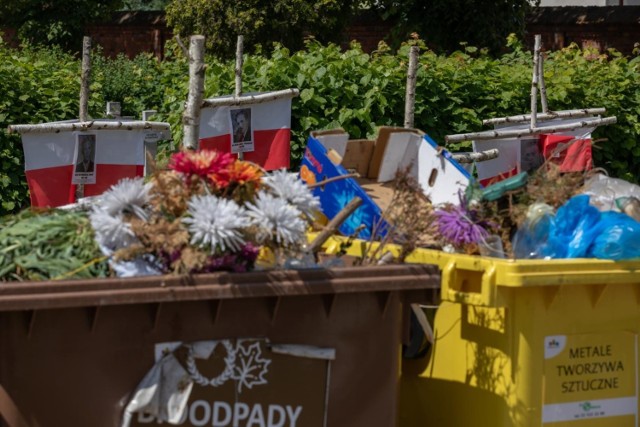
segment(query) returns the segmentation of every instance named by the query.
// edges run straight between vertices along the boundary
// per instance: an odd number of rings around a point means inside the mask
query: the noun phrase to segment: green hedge
[[[333,45],[323,46],[310,41],[302,52],[291,53],[280,47],[269,57],[254,55],[246,57],[243,72],[244,91],[264,91],[298,87],[302,95],[292,105],[292,159],[294,166],[300,159],[310,130],[343,127],[355,138],[373,136],[378,125],[402,125],[408,49],[405,45],[396,55],[383,48],[369,56],[354,44],[345,52]],[[417,86],[415,124],[441,143],[445,134],[484,130],[480,122],[484,118],[526,113],[530,107],[531,54],[524,51],[516,41],[510,40],[511,53],[494,59],[470,46],[447,57],[427,51],[421,54]],[[556,110],[591,107],[607,107],[607,115],[618,116],[618,124],[597,129],[594,139],[606,138],[594,152],[596,165],[606,168],[612,175],[635,181],[640,173],[640,146],[637,142],[640,134],[640,75],[638,58],[626,58],[612,51],[604,55],[582,51],[574,46],[549,54],[545,63],[545,76],[550,108]],[[32,123],[75,118],[78,110],[80,60],[55,51],[28,49],[17,51],[0,44],[0,129],[16,123]],[[141,56],[132,61],[121,57],[114,60],[104,59],[98,52],[94,55],[90,115],[102,118],[106,100],[123,102],[123,114],[139,117],[142,109],[157,109],[160,114],[155,118],[171,123],[175,142],[181,140],[181,116],[187,93],[188,64],[176,45],[168,45],[166,61],[159,62],[150,56]],[[0,136],[1,167],[0,174],[0,214],[11,212],[29,204],[22,164],[23,160],[19,138],[2,132]],[[205,96],[210,97],[232,93],[234,88],[233,63],[207,58]],[[457,151],[468,148],[464,143],[449,148]],[[161,147],[165,153],[176,148],[168,145]]]

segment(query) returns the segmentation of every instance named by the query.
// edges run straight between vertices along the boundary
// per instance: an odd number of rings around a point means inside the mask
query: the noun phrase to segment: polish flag
[[[541,150],[545,158],[554,163],[559,164],[561,172],[579,172],[591,170],[593,166],[592,155],[592,141],[589,134],[585,134],[584,138],[568,135],[545,134],[540,137]]]
[[[268,170],[272,170],[290,167],[291,112],[291,98],[287,98],[254,104],[205,107],[201,111],[199,143],[200,149],[213,149],[223,152],[232,153],[232,138],[234,126],[232,122],[232,116],[238,109],[250,109],[250,138],[253,144],[249,151],[244,151],[244,160],[253,162]]]
[[[75,202],[76,185],[72,184],[76,138],[77,133],[92,133],[96,135],[95,168],[95,184],[84,184],[84,196],[95,196],[103,193],[122,178],[143,176],[144,166],[144,141],[147,130],[101,130],[91,132],[62,131],[58,133],[22,133],[22,140],[25,158],[25,172],[30,191],[31,205],[35,207],[56,207]]]

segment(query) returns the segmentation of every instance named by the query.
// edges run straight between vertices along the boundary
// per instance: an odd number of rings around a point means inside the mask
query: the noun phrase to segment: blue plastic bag
[[[537,216],[534,221],[526,221],[516,234],[513,243],[515,258],[594,258],[618,260],[640,258],[640,223],[625,214],[611,211],[602,213],[589,204],[589,195],[580,195],[572,198],[556,211],[555,217],[549,213]]]
[[[617,260],[640,258],[640,223],[624,213],[612,212],[603,212],[598,227],[599,231],[598,235],[594,240],[587,253],[587,257]]]

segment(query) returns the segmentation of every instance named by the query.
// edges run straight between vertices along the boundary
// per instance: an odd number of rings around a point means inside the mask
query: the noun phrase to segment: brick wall
[[[527,45],[533,47],[533,34],[541,34],[544,50],[558,50],[574,42],[583,48],[590,47],[603,51],[609,48],[614,48],[626,55],[632,54],[636,43],[640,42],[640,6],[611,6],[607,7],[556,7],[540,8],[528,18],[527,29]]]
[[[544,49],[549,50],[557,50],[574,42],[583,47],[592,46],[602,51],[612,47],[626,54],[632,54],[635,44],[640,42],[640,6],[627,6],[621,7],[611,6],[609,7],[550,7],[540,8],[528,18],[526,44],[532,48],[534,34],[542,34]],[[165,42],[173,37],[172,33],[166,26],[163,14],[158,12],[128,12],[115,14],[111,22],[91,25],[86,32],[92,37],[94,45],[102,45],[105,55],[112,57],[121,52],[132,58],[142,52],[151,52],[161,59]],[[346,48],[351,40],[357,40],[366,52],[371,52],[377,49],[379,42],[387,37],[391,29],[391,24],[382,21],[373,14],[364,14],[354,20],[344,33],[341,45]],[[13,31],[5,29],[5,41],[12,43]]]

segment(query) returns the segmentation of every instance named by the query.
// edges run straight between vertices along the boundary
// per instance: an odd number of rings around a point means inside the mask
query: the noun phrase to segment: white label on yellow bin
[[[614,425],[618,427],[637,427],[638,402],[637,381],[637,335],[627,332],[611,332],[588,334],[547,336],[544,342],[544,378],[542,423],[546,426],[560,427],[581,426],[597,427]]]

